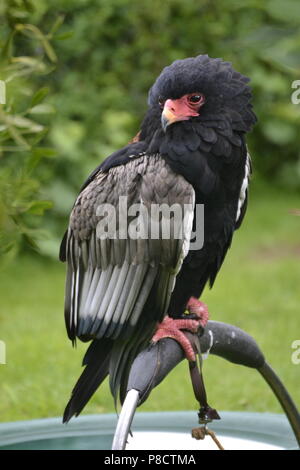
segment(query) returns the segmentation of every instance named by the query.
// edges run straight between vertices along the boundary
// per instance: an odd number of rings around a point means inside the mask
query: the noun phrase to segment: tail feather
[[[89,347],[84,358],[83,363],[86,366],[83,372],[79,378],[72,392],[72,394],[64,412],[63,419],[63,423],[67,423],[74,415],[78,416],[94,393],[104,380],[108,374],[110,357],[113,345],[113,341],[108,339],[102,339],[100,340],[94,340]]]
[[[128,340],[119,340],[114,343],[110,359],[109,370],[109,379],[110,389],[113,396],[114,397],[115,407],[117,407],[118,399],[119,398],[122,405],[124,402],[127,390],[128,379],[132,364],[135,358],[149,343],[149,339],[154,333],[157,321],[151,321],[146,325],[140,320],[137,325],[136,329],[132,334]]]
[[[111,392],[114,398],[116,408],[119,398],[122,405],[126,395],[128,378],[131,366],[137,354],[149,344],[149,339],[154,333],[157,322],[162,321],[163,314],[168,306],[165,297],[163,300],[164,305],[159,304],[157,297],[150,292],[150,295],[145,295],[146,299],[143,309],[143,314],[138,318],[132,318],[132,324],[127,325],[122,335],[115,339],[106,338],[102,338],[98,340],[93,340],[88,349],[83,360],[83,365],[86,366],[74,388],[69,402],[65,410],[63,418],[63,422],[68,422],[74,415],[78,416],[91,397],[106,377],[109,375],[109,380]],[[151,290],[157,290],[157,281]],[[151,276],[151,286],[153,281]]]

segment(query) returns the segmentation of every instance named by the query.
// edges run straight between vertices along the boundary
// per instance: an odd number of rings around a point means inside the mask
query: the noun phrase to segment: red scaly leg
[[[191,297],[187,304],[187,315],[193,315],[193,318],[187,318],[173,319],[167,315],[159,325],[152,339],[153,344],[157,342],[161,339],[168,337],[172,338],[178,342],[184,350],[186,357],[189,361],[195,361],[196,357],[192,346],[186,335],[180,330],[186,330],[196,334],[200,326],[204,328],[207,323],[209,315],[207,307],[205,304],[194,297]]]
[[[196,314],[199,319],[200,324],[203,328],[205,327],[207,323],[209,318],[209,314],[207,305],[202,302],[198,299],[194,297],[190,297],[190,298],[187,304],[187,309],[189,314]]]

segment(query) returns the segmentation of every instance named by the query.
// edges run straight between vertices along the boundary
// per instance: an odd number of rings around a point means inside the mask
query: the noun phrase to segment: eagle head
[[[210,58],[207,54],[176,61],[164,68],[149,91],[148,102],[149,106],[138,136],[142,150],[149,154],[159,154],[169,163],[173,170],[181,174],[195,187],[206,187],[208,192],[211,188],[216,187],[216,174],[215,169],[246,155],[245,133],[251,130],[256,121],[251,102],[252,95],[249,83],[249,78],[234,70],[231,64],[219,58]],[[202,183],[205,175],[206,184]]]
[[[148,101],[150,108],[155,107],[161,111],[161,125],[164,133],[171,124],[189,120],[195,123],[202,122],[225,120],[229,121],[233,129],[240,131],[249,131],[256,120],[251,103],[251,90],[248,84],[249,79],[233,69],[231,64],[218,58],[211,58],[206,55],[199,56],[176,61],[164,68],[149,92],[149,97]]]

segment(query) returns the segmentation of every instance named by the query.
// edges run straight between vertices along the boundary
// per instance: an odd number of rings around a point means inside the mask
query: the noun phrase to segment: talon
[[[176,319],[172,318],[167,315],[158,326],[156,332],[151,341],[156,344],[160,339],[168,337],[172,338],[178,342],[184,350],[186,358],[190,361],[195,361],[196,359],[195,353],[192,344],[182,330],[187,330],[193,333],[197,333],[200,327],[204,328],[206,326],[209,316],[207,306],[203,303],[194,297],[191,297],[187,303],[186,310],[182,316],[182,318]]]
[[[187,304],[187,308],[181,318],[174,319],[167,315],[159,325],[158,323],[157,329],[152,339],[153,344],[157,342],[161,339],[168,337],[172,338],[180,344],[184,351],[186,358],[190,361],[196,361],[196,356],[192,344],[182,330],[187,330],[193,333],[197,333],[200,327],[204,328],[206,326],[209,316],[208,309],[205,304],[194,297],[191,297]]]
[[[192,331],[190,332],[196,333],[199,327],[199,320],[181,319],[173,319],[167,315],[160,324],[159,323],[157,329],[152,339],[152,342],[155,343],[162,339],[167,337],[171,338],[175,340],[180,344],[184,351],[186,358],[190,361],[195,361],[196,359],[195,353],[192,346],[190,342],[183,332],[181,331],[182,329]]]
[[[209,318],[209,314],[207,305],[202,302],[198,299],[194,297],[190,297],[190,298],[187,304],[187,309],[190,314],[194,314],[195,315],[199,318],[200,324],[203,328],[205,327],[207,323]]]

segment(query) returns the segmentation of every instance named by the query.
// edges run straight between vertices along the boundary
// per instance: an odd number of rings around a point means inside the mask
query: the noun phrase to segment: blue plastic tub
[[[0,449],[14,449],[51,450],[110,449],[117,420],[116,415],[111,414],[84,416],[74,419],[67,425],[63,425],[60,418],[53,418],[0,424]],[[298,449],[297,443],[286,417],[280,414],[233,412],[220,412],[222,420],[213,423],[210,427],[216,434],[225,449],[271,449]],[[181,412],[137,413],[134,419],[132,428],[133,438],[129,439],[127,449],[147,449],[152,450],[171,449],[175,450],[184,449],[213,449],[217,447],[209,437],[202,441],[197,441],[190,436],[191,429],[198,426],[196,412]]]

